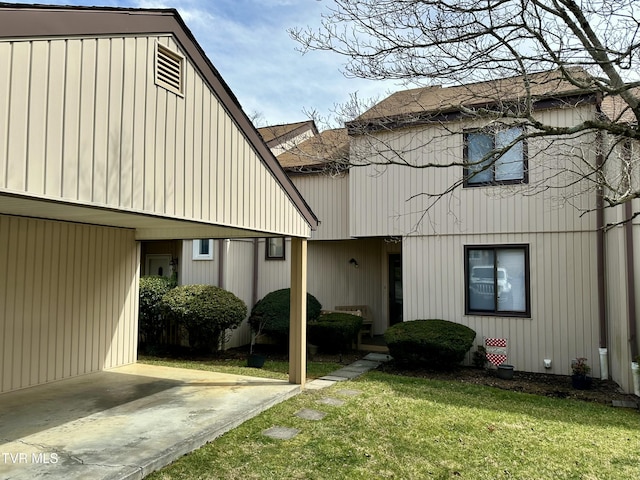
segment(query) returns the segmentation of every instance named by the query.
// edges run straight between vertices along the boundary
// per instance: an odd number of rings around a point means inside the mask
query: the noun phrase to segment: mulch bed
[[[566,398],[601,403],[611,405],[613,400],[633,402],[637,403],[639,399],[635,395],[624,393],[615,382],[608,380],[602,380],[594,378],[591,388],[587,390],[573,389],[570,376],[515,371],[513,379],[507,380],[498,378],[495,370],[465,367],[449,372],[435,372],[427,370],[402,369],[392,364],[383,366],[385,372],[393,374],[422,378],[455,381],[488,386],[513,391],[559,398]]]

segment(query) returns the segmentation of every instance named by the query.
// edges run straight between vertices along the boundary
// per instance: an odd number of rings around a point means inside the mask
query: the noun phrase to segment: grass
[[[218,359],[196,360],[178,360],[170,358],[161,358],[149,356],[140,356],[138,362],[154,365],[205,370],[237,375],[249,375],[255,377],[280,379],[284,380],[288,379],[288,375],[289,365],[287,361],[267,360],[262,369],[250,368],[246,367],[246,359]],[[342,364],[330,362],[307,362],[307,378],[312,379],[324,376],[340,368],[345,367]]]
[[[536,396],[468,384],[403,377],[373,371],[354,381],[340,383],[320,391],[308,391],[274,407],[148,478],[158,480],[181,479],[417,479],[465,478],[470,479],[640,479],[640,419],[636,411],[609,407],[593,403]],[[262,431],[275,425],[298,428],[302,432],[290,441],[274,440],[262,435]],[[321,410],[328,415],[321,421],[304,420],[294,415],[302,408]],[[343,406],[329,406],[318,402],[323,396],[344,400]],[[342,389],[361,390],[358,396],[344,395]],[[167,362],[175,367],[185,365]]]

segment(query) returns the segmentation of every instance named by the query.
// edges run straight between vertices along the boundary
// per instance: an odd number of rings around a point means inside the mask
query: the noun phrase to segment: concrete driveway
[[[284,381],[193,370],[136,364],[0,395],[0,479],[138,479],[208,442],[268,408],[300,392],[300,387]]]

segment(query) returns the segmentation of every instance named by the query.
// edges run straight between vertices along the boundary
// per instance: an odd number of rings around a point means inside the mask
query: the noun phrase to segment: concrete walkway
[[[300,393],[300,387],[284,381],[195,370],[136,364],[0,395],[0,479],[23,480],[42,479],[139,479],[203,445],[274,405]],[[312,390],[324,388],[338,382],[355,378],[389,360],[388,354],[370,354],[362,359],[321,378],[307,383],[306,388]]]

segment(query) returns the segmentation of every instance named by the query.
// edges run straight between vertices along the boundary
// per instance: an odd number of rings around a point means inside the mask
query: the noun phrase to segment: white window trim
[[[192,241],[193,245],[193,255],[192,260],[213,260],[213,239],[195,239]],[[205,241],[209,242],[208,254],[204,255],[200,253],[200,246],[201,242],[205,242]]]

